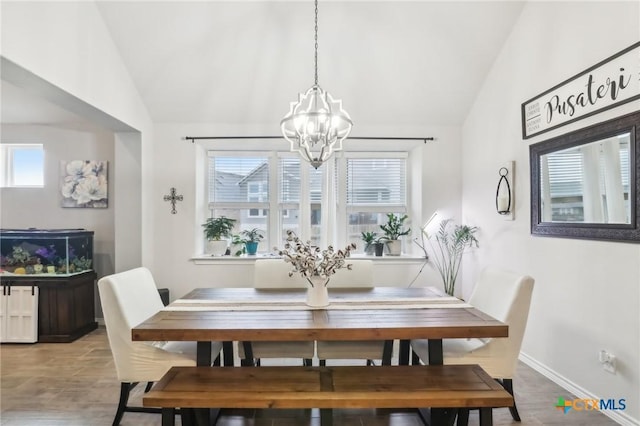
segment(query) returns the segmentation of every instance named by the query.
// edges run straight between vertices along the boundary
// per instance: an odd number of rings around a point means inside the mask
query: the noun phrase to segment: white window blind
[[[347,205],[354,206],[370,205],[383,206],[394,206],[406,204],[406,158],[347,158]]]
[[[237,157],[215,156],[209,158],[209,202],[216,203],[263,202],[268,201],[269,183],[268,157]]]

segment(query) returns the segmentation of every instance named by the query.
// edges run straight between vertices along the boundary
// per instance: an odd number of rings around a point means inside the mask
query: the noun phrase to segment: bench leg
[[[481,408],[479,409],[480,413],[480,423],[479,421],[480,426],[491,426],[493,425],[492,416],[492,408]]]
[[[162,426],[175,426],[175,408],[162,408]]]
[[[331,426],[333,425],[332,420],[333,422],[333,410],[331,409],[320,409],[321,426]]]

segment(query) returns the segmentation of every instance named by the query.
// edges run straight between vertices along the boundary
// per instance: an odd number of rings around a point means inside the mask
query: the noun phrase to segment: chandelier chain
[[[314,59],[315,79],[315,84],[317,87],[318,83],[318,0],[315,0],[315,55]]]

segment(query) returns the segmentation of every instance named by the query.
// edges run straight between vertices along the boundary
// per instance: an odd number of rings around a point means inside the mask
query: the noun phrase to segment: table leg
[[[391,365],[393,350],[393,345],[394,341],[392,340],[385,340],[384,343],[382,361],[382,365]]]
[[[435,426],[444,425],[453,425],[457,412],[455,409],[439,408],[432,408],[430,409],[418,409],[420,415],[425,425],[431,425]],[[443,346],[442,339],[428,339],[428,354],[429,358],[428,363],[430,365],[443,365]]]
[[[212,361],[212,357],[211,342],[209,341],[197,341],[197,357],[196,361],[198,366],[211,366]]]
[[[240,343],[243,345],[244,355],[244,359],[241,360],[241,365],[244,366],[255,366],[254,356],[253,354],[252,345],[250,341],[244,341]]]
[[[321,426],[332,426],[333,424],[333,410],[331,409],[320,409],[320,422]]]
[[[212,363],[212,358],[211,341],[197,341],[197,366],[204,366],[211,367]],[[209,426],[215,424],[217,417],[217,411],[208,408],[204,409],[194,409],[195,422],[199,426]]]
[[[161,410],[162,416],[162,420],[161,422],[162,426],[174,426],[175,424],[175,409],[173,408],[162,408]]]
[[[429,365],[443,365],[443,346],[442,339],[428,339],[428,347]]]
[[[223,366],[229,367],[233,367],[234,365],[233,341],[223,341]]]
[[[399,365],[409,365],[410,347],[410,341],[405,339],[406,340],[400,340],[399,345]]]

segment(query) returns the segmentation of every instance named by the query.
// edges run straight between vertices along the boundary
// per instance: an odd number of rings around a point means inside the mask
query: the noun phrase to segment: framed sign
[[[523,140],[533,136],[611,108],[640,98],[640,41],[537,96],[523,103],[521,107]]]

